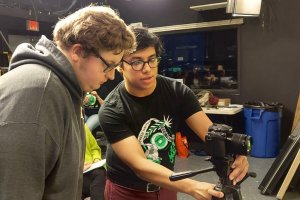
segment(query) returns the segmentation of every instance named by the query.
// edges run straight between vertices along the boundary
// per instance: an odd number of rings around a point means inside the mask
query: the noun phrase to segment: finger
[[[213,196],[218,198],[222,198],[224,196],[223,192],[217,191],[213,189],[208,189],[208,193]]]
[[[84,169],[86,169],[90,168],[92,164],[88,163],[86,164],[84,164]]]
[[[247,164],[243,169],[241,167],[238,173],[235,174],[237,175],[232,175],[236,177],[233,179],[232,178],[234,186],[236,183],[240,181],[244,178],[248,171],[248,167],[249,168]]]
[[[248,171],[249,169],[249,165],[248,161],[246,157],[244,157],[241,167],[240,173],[238,174],[236,180],[238,181],[242,180]]]
[[[244,170],[240,167],[238,167],[234,169],[231,173],[229,177],[230,180],[236,180],[243,171]]]
[[[246,167],[243,169],[242,174],[241,172],[235,180],[237,182],[241,181],[245,176],[247,174],[249,167],[247,164]]]
[[[83,171],[89,170],[88,169],[92,166],[86,166],[88,167],[84,167]]]
[[[229,178],[230,180],[234,180],[235,179],[242,173],[243,173],[245,167],[248,166],[248,163],[246,159],[242,157],[238,157],[236,161],[234,162],[232,166],[233,170],[230,175]]]
[[[235,168],[231,173],[230,172],[229,179],[232,180],[236,179],[241,172],[240,169],[241,171],[240,167]]]

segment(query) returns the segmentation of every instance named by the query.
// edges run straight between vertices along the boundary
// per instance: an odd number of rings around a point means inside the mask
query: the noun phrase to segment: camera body
[[[222,124],[213,124],[213,125],[209,127],[208,133],[205,138],[205,149],[207,154],[212,157],[219,158],[223,158],[227,156],[228,155],[247,155],[249,154],[251,150],[252,140],[251,136],[245,135],[244,134],[232,133],[232,128],[229,126]]]

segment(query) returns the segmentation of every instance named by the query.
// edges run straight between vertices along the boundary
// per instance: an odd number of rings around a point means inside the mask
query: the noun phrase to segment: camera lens
[[[242,134],[232,133],[232,136],[227,138],[227,141],[229,141],[227,144],[228,153],[236,154],[241,155],[247,155],[250,153],[252,145],[252,137],[247,135]]]

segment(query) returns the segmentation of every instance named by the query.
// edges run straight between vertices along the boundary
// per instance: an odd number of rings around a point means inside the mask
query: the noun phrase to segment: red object
[[[212,105],[217,105],[219,100],[220,99],[216,96],[213,96],[213,95],[209,97],[209,104]]]
[[[26,29],[30,31],[39,31],[39,22],[37,21],[31,20],[27,20],[26,23]]]
[[[186,137],[181,135],[181,132],[177,132],[176,135],[175,143],[178,157],[181,158],[187,158],[189,156],[188,145],[187,139]]]

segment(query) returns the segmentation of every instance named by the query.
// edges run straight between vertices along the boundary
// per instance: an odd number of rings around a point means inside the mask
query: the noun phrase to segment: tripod
[[[220,158],[212,157],[208,159],[213,165],[213,167],[208,168],[195,171],[190,171],[175,173],[174,173],[168,178],[172,181],[175,181],[194,176],[195,175],[212,171],[216,171],[216,172],[219,177],[219,181],[214,190],[221,191],[225,194],[223,198],[218,198],[214,197],[211,199],[216,200],[242,200],[242,197],[240,189],[240,184],[250,176],[251,177],[256,177],[256,173],[252,172],[247,173],[245,177],[238,183],[235,185],[233,185],[233,182],[229,179],[229,175],[231,171],[230,167],[234,160],[233,156],[229,155],[222,158]]]

